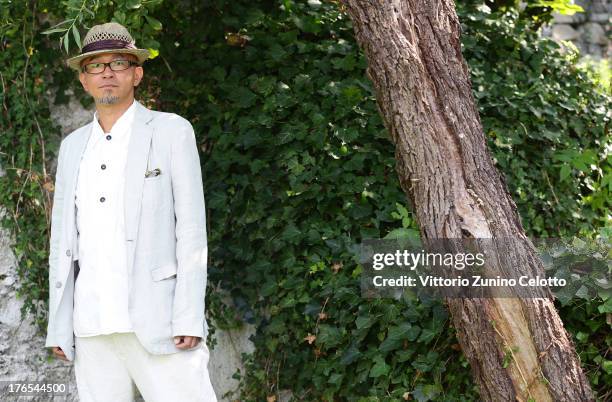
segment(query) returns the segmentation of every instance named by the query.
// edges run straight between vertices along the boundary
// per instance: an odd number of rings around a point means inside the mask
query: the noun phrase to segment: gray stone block
[[[586,23],[579,28],[579,32],[581,33],[582,39],[586,40],[589,43],[593,44],[606,45],[608,40],[606,36],[605,32],[603,28],[600,24],[590,22]]]
[[[552,14],[554,20],[552,21],[556,24],[571,24],[573,21],[574,23],[573,16],[568,15],[564,15],[556,12]]]
[[[580,35],[578,31],[571,26],[567,24],[558,24],[553,26],[552,31],[552,36],[554,40],[572,40],[577,39]]]
[[[592,13],[589,17],[589,21],[598,23],[603,24],[610,24],[611,21],[610,14],[606,13]]]

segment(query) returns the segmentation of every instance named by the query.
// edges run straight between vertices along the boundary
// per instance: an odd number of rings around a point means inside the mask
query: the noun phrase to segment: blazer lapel
[[[153,118],[153,113],[138,102],[137,102],[132,131],[129,142],[125,175],[126,175],[124,192],[126,241],[132,241],[136,240],[139,223],[144,177],[147,166],[147,160],[149,152],[153,129],[148,124]]]

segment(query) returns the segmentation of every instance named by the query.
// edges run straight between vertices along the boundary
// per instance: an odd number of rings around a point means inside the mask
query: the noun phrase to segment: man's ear
[[[142,67],[140,66],[136,66],[135,68],[134,83],[134,87],[137,87],[140,83],[142,80],[144,73],[144,71]]]

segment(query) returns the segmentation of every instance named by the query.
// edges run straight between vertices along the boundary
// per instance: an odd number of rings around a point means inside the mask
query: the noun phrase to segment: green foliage
[[[546,241],[546,245],[539,249],[547,272],[547,276],[566,279],[568,284],[555,293],[559,303],[563,306],[570,304],[575,301],[574,298],[590,301],[594,298],[603,302],[599,305],[603,309],[605,305],[612,296],[612,284],[610,280],[612,272],[612,243],[604,232],[602,238],[595,241],[586,241],[577,238],[571,239],[559,239]],[[602,310],[600,313],[608,313]]]
[[[596,61],[589,57],[584,57],[578,62],[577,67],[583,70],[586,75],[594,82],[601,87],[601,91],[608,94],[612,93],[612,69],[610,65],[610,61],[607,59],[603,59]],[[571,42],[565,42],[565,46],[572,46],[575,54],[577,50]]]
[[[599,241],[585,241],[578,239],[557,242],[544,253],[544,260],[547,270],[555,270],[554,276],[567,278],[570,283],[557,294],[558,298],[556,302],[565,326],[572,335],[586,375],[594,388],[600,390],[601,399],[606,401],[606,395],[611,395],[612,373],[608,352],[612,344],[612,288],[610,280],[612,273],[612,236],[603,230]],[[576,272],[576,266],[582,272],[579,276]]]
[[[603,401],[611,395],[610,385],[612,380],[611,360],[608,352],[612,346],[612,337],[610,329],[612,325],[612,298],[608,298],[605,302],[591,302],[587,300],[578,300],[564,306],[559,305],[559,312],[563,318],[564,324],[570,334],[580,357],[582,366],[593,388],[597,391]]]
[[[571,0],[534,0],[527,2],[527,7],[545,7],[564,15],[572,15],[578,12],[584,12],[584,10],[581,6],[573,4]]]
[[[555,12],[566,15],[572,15],[578,12],[585,12],[581,6],[573,4],[574,0],[528,0],[524,1],[514,0],[487,0],[480,2],[469,0],[467,4],[476,4],[480,6],[484,5],[491,10],[497,12],[505,12],[507,11],[519,13],[519,19],[527,22],[531,24],[530,29],[536,29],[543,24],[551,21],[553,18],[552,14]]]
[[[0,178],[0,204],[5,210],[2,219],[2,224],[12,236],[12,249],[18,261],[17,272],[21,280],[18,295],[24,301],[22,313],[31,312],[39,328],[44,328],[46,321],[44,301],[48,299],[47,268],[50,209],[53,185],[49,162],[57,156],[58,144],[57,139],[47,142],[58,130],[56,125],[51,121],[46,92],[51,88],[48,67],[52,62],[54,52],[47,50],[37,33],[38,28],[37,15],[46,3],[34,4],[2,0],[0,4],[0,98],[1,109],[0,116],[0,148],[1,164],[4,174]]]
[[[110,2],[97,0],[68,0],[63,5],[62,13],[65,19],[41,33],[48,35],[62,33],[59,37],[59,46],[68,54],[70,50],[70,44],[72,40],[81,50],[82,44],[79,28],[92,22],[101,23],[112,21],[117,22],[129,28],[130,32],[140,47],[148,48],[154,58],[158,55],[159,44],[154,38],[162,28],[162,23],[151,14],[162,4],[163,0],[127,0]]]
[[[479,106],[480,115],[498,166],[505,175],[528,232],[535,237],[590,236],[595,228],[606,225],[610,218],[612,172],[610,154],[610,123],[612,106],[610,97],[599,91],[599,87],[590,80],[584,70],[576,67],[577,55],[571,52],[563,56],[559,55],[559,45],[548,39],[538,39],[537,33],[529,28],[529,22],[518,19],[515,11],[500,16],[480,7],[478,12],[472,12],[467,16],[463,40],[465,56],[470,66],[474,93]]]
[[[58,131],[49,118],[46,90],[58,88],[55,101],[61,102],[75,77],[60,64],[65,55],[54,46],[56,35],[78,45],[80,36],[67,26],[83,27],[113,19],[126,24],[140,45],[159,51],[159,57],[146,63],[142,98],[156,108],[181,114],[194,123],[201,149],[209,223],[209,290],[206,302],[215,327],[230,328],[244,322],[256,324],[255,353],[246,357],[246,373],[238,373],[242,400],[260,400],[290,388],[296,399],[377,401],[410,398],[419,401],[467,401],[479,399],[442,303],[421,302],[407,295],[399,300],[361,298],[360,267],[355,260],[355,245],[365,238],[419,234],[395,172],[394,149],[378,115],[372,88],[364,73],[366,61],[354,42],[350,21],[334,4],[285,0],[261,2],[212,0],[208,2],[114,1],[77,1],[18,4],[2,0],[3,80],[18,84],[2,88],[4,111],[1,116],[1,162],[8,174],[0,179],[2,205],[15,212],[21,187],[23,211],[3,223],[17,234],[22,293],[43,324],[46,298],[47,242],[49,194],[32,185],[32,171],[49,182],[51,175],[43,166],[57,154]],[[471,69],[474,92],[494,156],[507,181],[530,236],[593,235],[609,218],[611,184],[609,146],[610,98],[600,93],[572,54],[562,56],[553,42],[536,37],[529,18],[520,18],[517,9],[504,9],[494,15],[479,2],[457,4],[463,26],[463,50]],[[588,376],[601,395],[609,390],[610,363],[605,357],[608,302],[600,299],[560,305],[568,330],[575,335],[584,366],[598,372]],[[33,20],[37,13],[47,13],[51,20],[64,21],[58,26]],[[43,36],[39,32],[58,28],[64,29]],[[33,45],[23,46],[22,31]],[[25,15],[19,6],[31,5]]]

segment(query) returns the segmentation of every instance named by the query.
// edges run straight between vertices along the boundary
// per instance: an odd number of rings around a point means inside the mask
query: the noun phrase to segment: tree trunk
[[[501,254],[516,272],[543,275],[543,265],[525,232],[503,177],[497,170],[488,149],[472,91],[468,68],[461,54],[459,21],[452,0],[342,0],[354,24],[356,39],[368,58],[367,73],[375,88],[378,107],[396,148],[397,169],[402,187],[413,205],[423,239],[462,238],[515,239],[516,243]],[[566,332],[550,297],[528,298],[476,298],[447,300],[461,346],[469,362],[483,401],[593,401],[593,395],[570,338]],[[504,369],[504,358],[511,357],[509,365]]]

